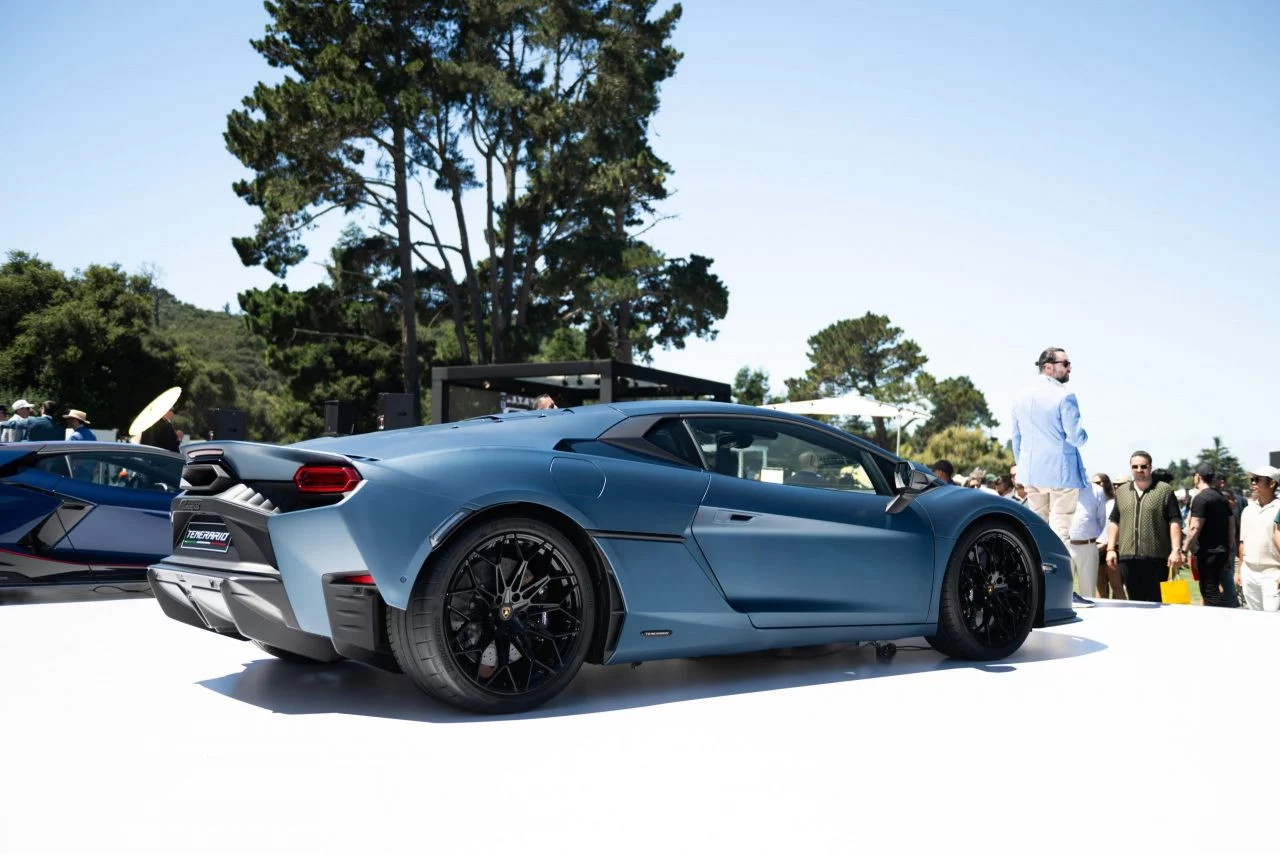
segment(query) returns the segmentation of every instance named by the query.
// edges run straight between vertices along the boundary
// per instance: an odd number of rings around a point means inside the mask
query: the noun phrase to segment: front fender
[[[1023,505],[1009,499],[951,486],[935,487],[918,497],[916,501],[928,508],[940,541],[949,540],[953,544],[969,527],[983,517],[1002,516],[1016,522],[1027,531],[1037,552],[1044,579],[1045,605],[1044,621],[1051,622],[1069,618],[1074,614],[1071,604],[1073,582],[1070,555],[1065,545],[1043,520]],[[945,565],[949,552],[947,556],[940,555],[940,562]]]

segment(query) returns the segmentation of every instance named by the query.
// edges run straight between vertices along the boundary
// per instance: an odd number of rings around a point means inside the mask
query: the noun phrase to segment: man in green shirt
[[[1135,451],[1129,462],[1133,480],[1116,488],[1115,501],[1108,523],[1106,563],[1109,568],[1119,567],[1130,600],[1161,602],[1160,582],[1171,576],[1182,564],[1182,541],[1181,514],[1173,490],[1168,483],[1155,483],[1152,478],[1152,457],[1146,451]]]

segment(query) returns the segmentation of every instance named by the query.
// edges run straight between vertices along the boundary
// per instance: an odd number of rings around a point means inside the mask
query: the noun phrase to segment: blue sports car
[[[949,486],[879,448],[811,419],[747,406],[689,401],[654,401],[511,414],[399,431],[313,440],[282,447],[240,442],[205,442],[188,448],[182,494],[173,500],[173,554],[150,567],[150,583],[165,614],[191,625],[254,642],[279,657],[305,661],[358,660],[407,674],[425,692],[446,703],[481,713],[515,713],[547,702],[570,682],[583,663],[607,664],[920,636],[948,656],[978,660],[1002,659],[1018,649],[1034,626],[1072,619],[1070,558],[1062,543],[1039,518],[1012,500]]]
[[[78,442],[28,442],[0,444],[0,590],[51,584],[98,584],[114,581],[146,581],[147,566],[171,551],[170,505],[180,487],[183,458],[178,454],[150,447],[118,443]]]

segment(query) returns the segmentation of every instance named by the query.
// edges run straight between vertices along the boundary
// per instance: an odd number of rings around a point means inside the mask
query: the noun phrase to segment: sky
[[[807,339],[829,324],[869,312],[888,315],[930,358],[926,369],[939,377],[968,375],[985,394],[1007,440],[1013,398],[1035,376],[1034,357],[1048,345],[1066,348],[1089,442],[1082,452],[1089,471],[1124,472],[1130,450],[1147,448],[1159,463],[1195,455],[1217,435],[1251,468],[1280,448],[1280,395],[1274,375],[1280,304],[1280,2],[1239,0],[1028,3],[1011,0],[765,3],[760,0],[689,0],[673,40],[684,56],[652,124],[654,149],[676,169],[662,223],[646,236],[669,256],[708,255],[730,291],[730,306],[716,339],[654,354],[654,367],[729,382],[743,365],[765,370],[776,394],[809,366]],[[0,3],[0,251],[32,251],[65,271],[101,262],[158,269],[162,285],[185,301],[214,310],[274,280],[264,269],[242,267],[229,238],[251,233],[257,217],[230,189],[246,173],[222,143],[227,115],[254,86],[276,74],[249,46],[268,22],[259,1]],[[312,258],[322,257],[342,225],[335,219],[312,235]],[[296,289],[320,280],[320,268],[304,263],[285,280]]]

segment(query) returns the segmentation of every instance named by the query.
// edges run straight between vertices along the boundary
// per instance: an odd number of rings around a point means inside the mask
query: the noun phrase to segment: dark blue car
[[[88,584],[145,580],[147,566],[171,551],[170,505],[181,484],[182,456],[149,446],[99,442],[24,442],[0,444],[0,589],[53,584]]]

